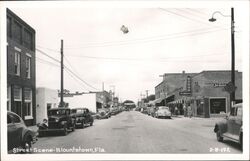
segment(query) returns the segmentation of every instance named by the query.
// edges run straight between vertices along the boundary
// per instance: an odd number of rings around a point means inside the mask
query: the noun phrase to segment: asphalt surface
[[[99,120],[95,120],[94,125],[83,129],[77,129],[73,132],[71,132],[66,136],[59,135],[59,133],[53,134],[49,136],[38,138],[38,142],[33,145],[33,153],[92,153],[164,153],[168,154],[175,153],[198,153],[202,154],[205,153],[209,154],[210,153],[229,154],[241,153],[239,144],[226,140],[222,143],[217,141],[213,130],[215,122],[219,120],[218,118],[194,118],[174,117],[171,119],[157,119],[146,115],[136,111],[127,111],[119,114],[108,119]]]

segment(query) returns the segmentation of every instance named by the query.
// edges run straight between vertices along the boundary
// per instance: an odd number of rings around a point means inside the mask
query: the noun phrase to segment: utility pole
[[[63,82],[63,67],[64,69],[63,64],[63,40],[61,40],[61,87],[60,102],[59,107],[64,107],[63,95],[64,91]]]
[[[232,51],[231,56],[231,81],[233,85],[234,88],[235,86],[235,47],[234,32],[235,32],[234,29],[234,8],[231,8],[231,53]],[[234,89],[230,96],[231,98],[231,108],[233,103],[234,105],[235,97],[235,91]]]
[[[148,94],[149,90],[146,90],[146,98],[148,102]]]

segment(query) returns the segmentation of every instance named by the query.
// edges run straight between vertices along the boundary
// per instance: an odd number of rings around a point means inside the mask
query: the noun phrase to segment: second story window
[[[20,44],[22,44],[22,26],[16,21],[14,21],[13,34],[13,38]]]
[[[19,52],[15,52],[15,58],[14,67],[14,71],[15,75],[18,75],[19,77],[20,73],[20,53]]]
[[[31,50],[33,50],[33,49],[32,46],[33,48],[32,43],[33,45],[32,40],[32,36],[31,32],[30,32],[26,29],[24,29],[24,34],[23,45],[27,48]]]
[[[28,78],[28,80],[31,76],[31,58],[32,57],[28,56],[26,58],[26,78]]]

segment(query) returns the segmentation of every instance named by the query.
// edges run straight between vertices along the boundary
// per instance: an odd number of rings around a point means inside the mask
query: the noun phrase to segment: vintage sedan
[[[39,126],[38,132],[40,137],[48,133],[53,132],[63,132],[63,135],[67,135],[69,130],[72,131],[76,130],[75,129],[75,116],[73,115],[71,115],[71,109],[67,108],[55,108],[48,110],[48,126],[47,128],[41,127]]]
[[[154,115],[156,118],[171,118],[171,113],[169,107],[163,106],[159,106],[161,107],[158,107]]]
[[[242,103],[238,103],[240,104],[235,104],[231,109],[231,110],[230,114],[227,115],[225,119],[221,121],[216,123],[214,129],[215,134],[216,132],[216,137],[219,142],[223,142],[224,139],[228,139],[236,142],[240,144],[242,149],[243,145],[243,136],[242,121],[242,117],[243,113],[242,108]]]
[[[89,110],[90,109],[84,108],[73,108],[75,109],[71,109],[71,111],[72,113],[70,114],[76,118],[76,126],[81,126],[79,127],[84,128],[86,126],[92,126],[94,121],[93,117]]]
[[[98,113],[96,114],[96,118],[99,119],[106,119],[112,116],[111,115],[111,114],[109,110],[107,109],[99,109]]]
[[[7,114],[7,119],[8,143],[8,152],[11,153],[27,153],[31,152],[31,147],[37,140],[37,132],[32,130],[28,128],[27,127],[21,117],[16,114],[16,113],[8,111]]]

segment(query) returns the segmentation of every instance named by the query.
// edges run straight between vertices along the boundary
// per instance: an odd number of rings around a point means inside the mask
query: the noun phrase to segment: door
[[[237,107],[236,111],[237,110],[234,126],[234,133],[235,135],[239,135],[240,134],[240,130],[242,126],[242,107]]]
[[[231,134],[235,134],[234,129],[236,117],[236,109],[237,108],[233,107],[231,108],[231,112],[228,118],[227,123],[227,132]]]

